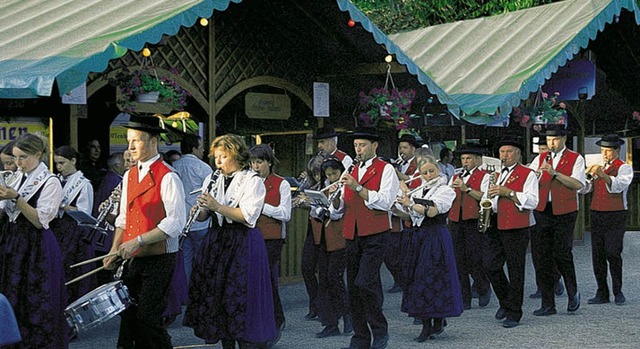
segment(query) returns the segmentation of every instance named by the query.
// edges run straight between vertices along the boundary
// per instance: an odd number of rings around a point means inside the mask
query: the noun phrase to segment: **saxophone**
[[[480,212],[479,210],[480,217],[478,221],[478,229],[480,233],[485,233],[490,226],[491,215],[493,210],[493,204],[491,199],[486,198],[481,200],[479,204],[480,206]],[[499,172],[494,173],[490,173],[489,187],[496,185],[499,174]]]

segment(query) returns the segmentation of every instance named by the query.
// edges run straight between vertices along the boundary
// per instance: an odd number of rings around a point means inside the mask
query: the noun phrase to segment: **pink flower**
[[[640,112],[636,111],[633,111],[632,116],[633,119],[637,121],[640,121]]]
[[[556,91],[555,93],[554,91],[554,94],[556,97],[560,95],[560,93]]]
[[[562,103],[559,103],[559,107],[563,109],[566,109],[566,104],[564,102],[560,102]]]
[[[529,122],[530,118],[530,116],[528,115],[523,115],[521,119],[521,121],[525,123]]]
[[[544,92],[543,91],[542,96],[545,100],[546,99],[548,98],[548,94]]]

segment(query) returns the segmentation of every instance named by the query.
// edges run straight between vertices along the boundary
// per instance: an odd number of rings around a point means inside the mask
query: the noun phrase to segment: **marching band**
[[[568,295],[567,312],[574,313],[581,305],[572,252],[573,233],[581,194],[593,193],[590,207],[592,264],[597,287],[588,304],[624,303],[621,256],[628,212],[627,192],[633,178],[633,169],[619,157],[623,140],[616,135],[606,135],[595,143],[601,148],[602,162],[586,167],[584,157],[566,147],[567,131],[562,127],[548,127],[543,135],[549,148],[541,151],[527,167],[520,162],[525,148],[516,138],[504,137],[497,144],[500,166],[482,166],[485,149],[473,144],[463,144],[455,151],[462,169],[449,174],[450,150],[444,147],[440,160],[425,154],[415,136],[403,135],[397,143],[398,158],[386,161],[377,155],[380,137],[373,128],[359,127],[352,134],[355,158],[337,148],[339,134],[331,127],[319,128],[314,135],[318,148],[299,188],[292,188],[288,181],[272,172],[277,161],[273,149],[263,144],[249,149],[241,136],[222,135],[212,142],[209,155],[218,168],[188,193],[197,198],[192,208],[186,207],[181,177],[157,155],[157,136],[164,131],[141,121],[128,123],[130,148],[138,164],[127,170],[111,196],[100,205],[98,219],[81,233],[66,213],[69,209],[91,212],[94,190],[75,165],[77,154],[70,146],[56,149],[57,178],[39,161],[47,148],[38,137],[25,135],[2,151],[3,170],[0,191],[2,215],[0,235],[0,289],[13,307],[25,346],[44,347],[45,338],[56,338],[54,347],[65,347],[73,331],[89,325],[67,317],[68,326],[62,324],[63,306],[84,295],[89,296],[97,281],[90,278],[64,289],[62,280],[80,280],[94,273],[67,268],[100,260],[108,270],[119,266],[120,290],[136,301],[121,309],[122,323],[118,345],[123,348],[172,346],[161,316],[171,289],[174,268],[185,268],[175,261],[180,242],[199,221],[209,222],[200,245],[193,245],[193,271],[188,273],[189,300],[183,324],[208,343],[222,342],[223,348],[269,348],[276,344],[287,322],[278,290],[278,267],[292,208],[309,209],[309,229],[302,258],[309,300],[308,320],[320,319],[323,328],[315,334],[316,339],[353,333],[348,348],[387,348],[390,332],[384,310],[380,269],[385,262],[395,281],[390,293],[403,292],[401,309],[424,327],[414,340],[421,343],[442,334],[447,318],[459,316],[471,309],[475,292],[479,308],[489,305],[493,289],[499,303],[495,316],[505,329],[518,326],[522,318],[526,254],[530,242],[536,282],[541,294],[541,307],[533,312],[534,317],[557,314],[554,292],[559,279],[564,281]],[[115,237],[108,255],[93,258],[93,235],[110,215],[115,215]],[[22,282],[38,294],[55,288],[59,298],[35,316],[33,295],[16,295]],[[29,249],[7,257],[6,250],[28,245]],[[22,280],[26,272],[42,276],[37,279]]]

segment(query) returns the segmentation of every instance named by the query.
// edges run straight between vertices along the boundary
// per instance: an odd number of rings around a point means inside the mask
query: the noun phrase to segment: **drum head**
[[[129,296],[128,288],[120,281],[116,281],[103,285],[93,290],[72,303],[65,310],[65,315],[70,326],[75,327],[78,331],[90,329],[98,326],[122,312],[133,303]]]

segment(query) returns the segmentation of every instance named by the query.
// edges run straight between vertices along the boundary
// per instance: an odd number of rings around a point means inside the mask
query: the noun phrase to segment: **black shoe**
[[[475,284],[474,283],[471,287],[471,294],[472,298],[478,298],[479,296],[477,289]]]
[[[489,289],[485,294],[479,295],[478,301],[478,305],[481,307],[485,307],[486,306],[490,303],[491,297],[491,290],[489,287]]]
[[[471,305],[470,303],[464,302],[463,305],[463,309],[465,310],[469,310],[471,309]]]
[[[316,339],[317,338],[324,338],[332,336],[337,336],[341,334],[337,325],[332,325],[330,326],[326,326],[322,331],[315,334]]]
[[[610,303],[609,297],[601,297],[597,295],[596,296],[588,300],[588,304],[603,304]]]
[[[349,314],[343,316],[343,334],[345,335],[349,335],[353,333],[353,325],[351,315],[347,315]]]
[[[538,309],[534,311],[533,310],[533,315],[536,316],[547,316],[556,314],[557,312],[555,307],[542,307]]]
[[[423,320],[418,318],[414,318],[413,323],[413,325],[423,325]]]
[[[560,296],[564,293],[564,289],[565,289],[561,278],[557,283],[555,289],[555,294],[556,296]]]
[[[388,346],[389,335],[387,334],[382,337],[377,339],[374,339],[372,343],[370,348],[373,349],[384,349]]]
[[[505,328],[511,328],[515,327],[519,325],[519,323],[518,321],[506,319],[503,323],[502,326]]]
[[[537,289],[536,292],[533,293],[529,295],[529,298],[533,299],[542,298],[540,289]]]
[[[316,311],[314,310],[310,310],[305,316],[305,320],[310,321],[318,320],[318,315]]]
[[[438,335],[442,334],[444,330],[443,323],[443,319],[441,318],[434,318],[433,327],[431,333],[433,335]]]
[[[496,320],[502,320],[506,318],[507,314],[507,310],[501,307],[500,307],[496,313],[495,316]]]
[[[569,312],[574,312],[578,310],[580,306],[580,294],[579,292],[575,292],[577,293],[571,298],[570,299],[568,303],[567,310]]]
[[[402,292],[402,288],[396,283],[394,283],[392,287],[386,292],[391,293],[398,293]]]
[[[618,293],[620,294],[615,295],[615,304],[618,305],[623,305],[626,301],[626,299],[622,292]]]

